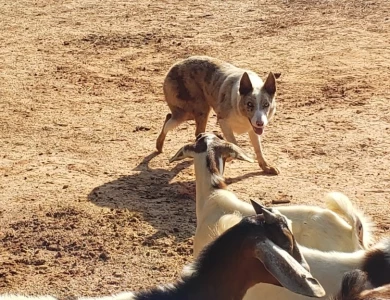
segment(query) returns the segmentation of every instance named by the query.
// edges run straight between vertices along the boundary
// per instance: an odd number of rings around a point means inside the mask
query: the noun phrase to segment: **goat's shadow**
[[[88,196],[89,201],[99,206],[109,207],[117,209],[126,208],[130,211],[140,213],[143,219],[158,230],[153,236],[148,237],[148,239],[157,239],[162,236],[170,235],[174,235],[176,242],[181,242],[193,236],[196,228],[196,218],[194,201],[195,197],[195,180],[170,183],[171,180],[180,172],[191,165],[193,161],[184,161],[177,164],[171,169],[166,169],[158,168],[154,169],[150,168],[149,163],[158,153],[154,152],[144,158],[143,161],[132,171],[141,171],[135,174],[121,177],[113,181],[104,184],[93,189]]]

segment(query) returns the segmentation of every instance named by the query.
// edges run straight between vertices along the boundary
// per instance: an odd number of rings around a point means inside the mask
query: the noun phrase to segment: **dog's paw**
[[[260,166],[264,172],[265,173],[269,175],[278,175],[280,174],[280,170],[276,167],[268,165],[266,166]]]

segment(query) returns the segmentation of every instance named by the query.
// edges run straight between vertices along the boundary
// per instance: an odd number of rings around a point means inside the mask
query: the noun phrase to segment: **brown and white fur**
[[[221,130],[228,141],[237,145],[234,133],[239,134],[248,133],[256,154],[259,165],[263,171],[269,174],[279,174],[279,169],[271,165],[264,158],[260,137],[268,123],[276,112],[276,82],[274,73],[270,72],[265,82],[253,71],[241,69],[221,60],[205,56],[192,56],[173,65],[166,76],[163,87],[165,99],[171,111],[166,117],[162,130],[156,142],[157,151],[162,152],[164,141],[168,132],[187,120],[195,120],[196,126],[195,136],[205,131],[211,109],[215,110]]]

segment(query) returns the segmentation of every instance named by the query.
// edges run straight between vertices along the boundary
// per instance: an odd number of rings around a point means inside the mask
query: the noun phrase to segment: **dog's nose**
[[[265,124],[261,121],[256,121],[256,125],[259,127],[261,127]]]

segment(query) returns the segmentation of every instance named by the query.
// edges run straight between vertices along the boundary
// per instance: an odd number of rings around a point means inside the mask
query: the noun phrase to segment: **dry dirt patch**
[[[168,110],[162,99],[162,80],[170,65],[179,59],[195,54],[211,55],[254,70],[264,77],[269,71],[280,72],[277,116],[265,133],[264,142],[267,157],[281,168],[282,174],[277,177],[263,176],[255,164],[232,161],[227,168],[228,186],[244,200],[257,199],[269,203],[274,199],[289,199],[293,203],[311,203],[322,205],[322,193],[331,190],[343,191],[378,224],[377,237],[387,236],[390,224],[388,203],[390,199],[389,154],[390,113],[389,108],[390,35],[389,30],[390,4],[387,0],[369,1],[172,1],[4,1],[0,2],[1,21],[0,110],[0,186],[2,193],[0,212],[0,287],[2,292],[47,293],[59,295],[99,295],[140,288],[174,280],[184,264],[191,261],[192,238],[195,229],[194,172],[190,161],[170,165],[166,162],[182,145],[193,140],[194,122],[188,122],[167,137],[165,152],[157,157],[154,153],[155,140]],[[247,138],[243,136],[238,140],[247,153],[252,151]],[[216,119],[212,116],[208,129],[217,130]]]

